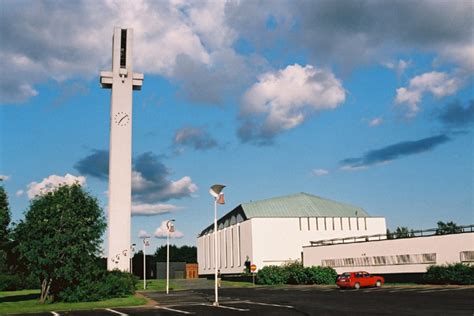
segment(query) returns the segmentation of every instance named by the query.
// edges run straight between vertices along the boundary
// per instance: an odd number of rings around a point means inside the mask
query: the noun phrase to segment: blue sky
[[[213,220],[213,201],[207,190],[214,183],[226,183],[226,205],[219,209],[220,215],[243,202],[301,192],[305,192],[363,207],[369,214],[386,217],[388,227],[407,226],[414,229],[435,227],[438,220],[474,224],[473,149],[474,102],[473,85],[474,55],[472,1],[416,1],[261,1],[200,1],[106,1],[2,1],[0,25],[0,61],[4,75],[0,81],[0,174],[9,196],[14,221],[20,220],[32,196],[61,183],[78,180],[106,207],[109,134],[110,90],[99,89],[98,73],[111,67],[111,37],[114,26],[134,28],[134,70],[145,74],[143,90],[134,93],[133,149],[134,163],[132,237],[136,243],[141,229],[153,235],[166,219],[173,218],[183,237],[175,240],[178,245],[195,244],[197,234]],[[160,246],[166,240],[153,238],[153,247]]]

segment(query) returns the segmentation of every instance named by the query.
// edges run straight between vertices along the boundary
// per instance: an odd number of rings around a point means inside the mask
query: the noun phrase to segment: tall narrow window
[[[301,216],[299,219],[299,229],[301,232],[302,229]]]
[[[316,230],[319,230],[319,226],[318,222],[319,220],[317,216],[315,219],[316,226],[315,224],[316,228]]]
[[[327,219],[328,218],[324,217],[324,229],[327,230]]]
[[[356,225],[358,231],[359,229],[359,219],[360,218],[356,217]]]
[[[365,230],[367,230],[367,219],[368,218],[364,217],[364,222]]]
[[[334,232],[335,229],[335,219],[333,216],[332,221],[332,228]]]
[[[340,226],[341,232],[343,229],[343,219],[344,218],[340,217]]]
[[[310,219],[308,216],[307,221],[308,231],[310,231]]]
[[[352,229],[351,224],[351,219],[352,218],[348,217],[348,225],[349,223],[348,227],[349,225],[349,230],[351,230]]]
[[[230,228],[231,238],[230,243],[231,263],[230,262],[231,267],[234,267],[234,235],[234,231],[233,227]]]
[[[223,244],[224,252],[223,250],[224,260],[224,267],[227,268],[227,229],[223,229],[223,233],[224,237],[223,242],[224,240]]]
[[[241,264],[241,238],[240,229],[240,225],[238,225],[237,228],[238,237],[237,239],[238,245],[237,250],[238,248],[238,265],[240,268]]]
[[[127,35],[127,31],[126,29],[122,29],[121,32],[121,40],[120,59],[120,67],[122,68],[126,68],[126,53]]]

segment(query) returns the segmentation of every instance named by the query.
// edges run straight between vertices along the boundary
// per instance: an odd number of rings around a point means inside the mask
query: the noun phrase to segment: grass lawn
[[[146,281],[147,285],[146,287],[146,291],[165,291],[166,289],[166,279],[151,279]],[[177,284],[171,279],[169,285],[169,290],[183,290],[187,288],[181,286]],[[136,290],[139,291],[143,291],[143,280],[139,280],[136,285]]]
[[[22,314],[34,312],[61,311],[78,310],[84,309],[107,308],[125,306],[132,306],[143,305],[147,303],[146,299],[140,296],[130,296],[122,298],[117,298],[94,302],[66,303],[62,303],[40,304],[38,300],[40,290],[23,290],[21,291],[12,291],[0,292],[0,315],[11,314]]]

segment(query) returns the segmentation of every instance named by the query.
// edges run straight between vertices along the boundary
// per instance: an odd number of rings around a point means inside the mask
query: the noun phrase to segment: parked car
[[[353,288],[358,289],[362,287],[381,287],[385,282],[383,277],[379,276],[372,275],[365,271],[358,271],[356,272],[346,272],[342,274],[337,277],[336,285],[340,288]]]

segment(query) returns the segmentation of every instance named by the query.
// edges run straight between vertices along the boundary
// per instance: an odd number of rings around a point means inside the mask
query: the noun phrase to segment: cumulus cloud
[[[159,157],[151,152],[147,152],[136,156],[133,160],[132,177],[132,197],[134,202],[140,204],[154,204],[158,202],[163,202],[172,199],[178,199],[191,196],[191,194],[197,191],[198,187],[188,175],[174,181],[167,178],[171,175],[171,171],[159,160]],[[102,150],[94,150],[90,155],[78,161],[74,166],[81,174],[91,176],[103,180],[107,180],[108,176],[109,152]]]
[[[406,61],[401,59],[397,62],[386,62],[382,63],[383,65],[389,69],[393,69],[396,73],[398,78],[400,78],[404,73],[407,68],[411,65],[411,61]]]
[[[416,76],[409,81],[408,87],[401,87],[396,90],[396,98],[395,100],[397,104],[405,104],[408,108],[407,117],[414,117],[419,110],[419,104],[422,98],[425,93],[431,93],[434,97],[439,98],[456,93],[461,88],[462,84],[460,79],[449,75],[444,72],[433,71]]]
[[[24,192],[24,190],[19,190],[14,194],[18,197],[19,197],[23,196]]]
[[[167,221],[165,220],[166,221],[162,221],[161,225],[156,230],[154,235],[156,238],[165,239],[166,239],[168,234],[168,230],[166,226]],[[173,238],[178,239],[184,237],[184,234],[181,232],[175,229],[175,231],[170,233],[170,238]]]
[[[460,101],[457,100],[450,103],[446,106],[437,111],[436,115],[438,120],[448,126],[453,127],[461,127],[469,125],[474,123],[474,100],[470,99],[468,102],[467,106],[463,106]]]
[[[244,94],[240,110],[243,120],[238,135],[243,142],[265,143],[271,141],[273,137],[282,131],[292,129],[303,123],[307,117],[316,111],[334,109],[345,101],[345,92],[340,81],[330,71],[314,67],[310,65],[303,66],[295,64],[275,72],[267,72],[260,76],[258,81]]]
[[[374,165],[386,163],[407,156],[430,151],[440,145],[452,141],[449,137],[443,134],[435,136],[429,137],[413,141],[405,141],[397,143],[378,149],[368,151],[360,157],[352,158],[347,158],[340,161],[341,166],[341,170],[351,171],[358,170],[362,170]]]
[[[371,120],[370,119],[369,126],[372,127],[373,127],[381,125],[383,122],[383,118],[381,117],[377,117],[375,118]]]
[[[132,214],[132,216],[150,216],[168,213],[179,209],[177,206],[170,204],[156,204],[144,203],[142,204],[132,204],[131,210]]]
[[[76,183],[80,185],[86,185],[86,178],[83,176],[76,176],[69,174],[64,175],[66,176],[50,175],[49,177],[45,178],[40,182],[32,182],[28,185],[28,189],[27,194],[30,199],[35,197],[35,196],[44,194],[50,192],[54,190],[58,187],[62,185],[71,185]]]
[[[7,181],[10,177],[11,176],[5,175],[0,175],[0,181]]]
[[[313,169],[311,172],[312,176],[317,177],[323,176],[329,174],[329,171],[328,171],[324,169]]]
[[[173,141],[173,145],[178,147],[183,146],[187,146],[192,148],[196,150],[207,150],[215,147],[218,145],[216,140],[203,128],[197,127],[185,127],[176,131]]]
[[[144,230],[140,230],[138,233],[138,237],[141,238],[147,238],[152,237]]]
[[[204,1],[192,3],[185,1],[142,1],[130,2],[124,1],[106,1],[102,2],[90,1],[61,2],[35,1],[27,5],[13,2],[6,2],[2,4],[3,15],[0,24],[2,43],[0,62],[2,69],[11,75],[7,81],[2,81],[0,87],[0,98],[3,103],[21,103],[38,94],[34,86],[52,79],[59,82],[79,77],[90,78],[97,75],[97,69],[107,70],[110,66],[111,35],[114,25],[134,28],[134,67],[139,71],[165,76],[174,79],[186,79],[176,67],[183,56],[201,68],[203,77],[212,77],[214,63],[219,63],[219,53],[230,49],[237,35],[235,31],[227,25],[225,15],[226,2]],[[213,72],[217,82],[226,82],[217,80],[221,74]],[[239,75],[232,75],[236,80]]]

